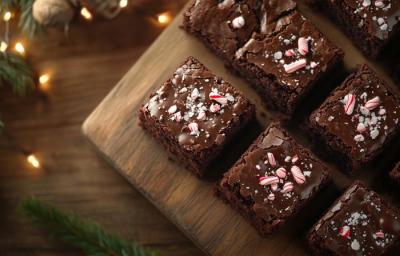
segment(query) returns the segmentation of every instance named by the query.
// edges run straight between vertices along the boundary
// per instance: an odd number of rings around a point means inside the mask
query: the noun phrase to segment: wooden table
[[[52,78],[49,88],[42,93],[36,92],[25,98],[19,98],[3,87],[0,97],[0,110],[3,120],[7,126],[6,133],[0,137],[0,203],[0,255],[10,256],[19,255],[81,255],[80,252],[51,238],[46,234],[20,219],[15,213],[15,208],[20,200],[26,196],[33,195],[63,208],[74,210],[83,216],[96,220],[110,231],[118,233],[130,240],[136,240],[143,244],[160,250],[166,255],[201,255],[202,253],[159,212],[101,159],[81,134],[80,128],[83,121],[163,29],[150,16],[168,9],[175,15],[182,7],[187,0],[170,1],[166,0],[134,0],[130,7],[114,20],[106,21],[99,19],[92,22],[79,21],[72,26],[68,40],[61,31],[52,31],[48,35],[33,42],[27,43],[27,50],[36,69],[41,72],[49,72]],[[33,151],[43,166],[40,170],[32,168],[26,161],[21,149]]]

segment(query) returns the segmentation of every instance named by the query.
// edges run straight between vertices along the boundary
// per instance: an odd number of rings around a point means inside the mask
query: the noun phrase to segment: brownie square
[[[255,117],[255,106],[236,89],[227,82],[213,74],[196,59],[189,57],[175,72],[172,77],[162,84],[158,90],[150,95],[148,102],[141,107],[138,114],[141,126],[154,136],[170,152],[185,163],[188,169],[198,176],[202,176],[212,161],[217,158],[224,147],[249,121]]]
[[[394,169],[390,172],[390,178],[398,184],[400,184],[400,162],[398,162]]]
[[[355,171],[376,157],[392,140],[399,133],[400,127],[399,121],[400,115],[400,103],[399,96],[392,91],[367,65],[363,65],[346,78],[341,86],[334,90],[321,106],[312,113],[309,119],[309,130],[313,140],[326,146],[331,156],[347,171]]]
[[[249,0],[203,0],[199,1],[194,1],[190,8],[185,12],[183,25],[185,30],[199,38],[212,50],[227,61],[233,59],[236,51],[247,42],[253,32],[272,33],[280,25],[275,22],[283,15],[296,8],[296,2],[289,0],[271,1]]]
[[[331,71],[343,60],[343,52],[329,41],[312,23],[298,12],[294,10],[291,14],[281,18],[279,31],[270,35],[266,35],[254,34],[252,38],[241,48],[237,51],[233,65],[238,72],[249,81],[269,105],[288,115],[292,115],[295,110],[300,107],[303,100],[318,83],[322,77],[326,76]]]
[[[367,189],[357,180],[333,205],[319,221],[314,226],[311,230],[308,237],[309,244],[311,249],[315,255],[355,256],[364,255],[378,256],[390,252],[394,247],[398,245],[400,237],[400,216],[398,210],[391,207],[376,193]]]
[[[374,58],[378,57],[387,44],[395,37],[399,36],[400,28],[400,1],[396,0],[311,0],[312,4],[317,5],[335,20],[353,41],[356,46],[366,55]]]
[[[328,168],[307,149],[299,144],[277,123],[273,123],[262,133],[237,162],[224,176],[217,186],[216,194],[226,201],[250,222],[263,237],[277,230],[289,219],[296,215],[331,179]]]

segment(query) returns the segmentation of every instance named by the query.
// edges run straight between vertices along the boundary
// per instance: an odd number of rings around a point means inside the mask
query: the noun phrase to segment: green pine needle
[[[146,249],[135,243],[129,243],[116,235],[106,233],[102,227],[96,223],[89,220],[82,219],[75,213],[68,211],[62,211],[35,198],[30,198],[22,202],[18,208],[18,212],[30,220],[33,224],[50,232],[53,236],[62,240],[84,251],[88,256],[157,256],[157,252]]]
[[[38,34],[42,33],[44,31],[44,27],[37,22],[34,18],[32,12],[32,11],[34,0],[17,0],[19,6],[21,11],[20,17],[19,24],[20,29],[28,36],[32,38]]]
[[[0,0],[0,12],[11,11],[20,13],[19,21],[18,25],[21,30],[30,38],[32,38],[41,33],[46,29],[34,19],[32,11],[34,0]]]
[[[24,95],[35,86],[34,73],[31,67],[22,56],[9,52],[4,53],[0,53],[0,84],[5,83],[9,84],[12,88],[13,92],[19,95]]]

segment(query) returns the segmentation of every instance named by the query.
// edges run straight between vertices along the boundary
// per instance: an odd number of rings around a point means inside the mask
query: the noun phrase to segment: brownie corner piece
[[[333,0],[313,0],[313,4],[317,5],[336,21],[352,40],[357,47],[366,55],[373,58],[379,57],[388,44],[393,40],[397,40],[400,30],[400,2],[397,0],[356,0],[358,1],[348,0],[339,1]]]
[[[227,202],[255,227],[261,236],[266,236],[276,231],[305,207],[305,206],[331,179],[329,169],[307,149],[299,144],[277,123],[272,123],[255,141],[236,163],[224,176],[217,186],[217,195]]]
[[[394,168],[389,174],[390,178],[398,184],[400,185],[400,162],[398,162]]]
[[[183,27],[185,30],[199,39],[209,48],[215,53],[226,60],[231,59],[236,51],[251,35],[257,28],[258,19],[255,10],[256,1],[239,1],[227,0],[223,1],[213,0],[201,0],[199,1],[193,1],[193,3],[184,14]]]
[[[332,92],[325,102],[310,115],[308,127],[309,133],[312,139],[325,147],[333,159],[340,164],[343,169],[349,172],[354,172],[377,157],[393,140],[400,133],[400,104],[399,95],[394,91],[381,79],[377,75],[373,70],[366,65],[360,65],[353,73],[348,76],[342,84]]]
[[[308,241],[310,248],[314,255],[334,255],[341,256],[372,255],[376,256],[385,255],[390,252],[399,244],[400,238],[400,218],[399,211],[389,205],[376,193],[368,189],[360,181],[355,181],[311,229],[308,235]]]
[[[166,149],[184,163],[188,169],[198,176],[202,176],[211,162],[218,157],[225,145],[251,120],[255,117],[255,107],[245,96],[226,81],[216,76],[196,59],[189,57],[174,73],[172,77],[165,82],[154,92],[150,96],[147,102],[140,109],[138,114],[141,126],[160,142],[164,145]]]
[[[314,24],[297,11],[293,11],[280,19],[275,33],[267,35],[263,34],[255,34],[236,52],[233,65],[237,71],[253,85],[268,105],[290,116],[298,109],[320,80],[331,72],[342,62],[344,54],[342,50],[336,46],[318,30]]]

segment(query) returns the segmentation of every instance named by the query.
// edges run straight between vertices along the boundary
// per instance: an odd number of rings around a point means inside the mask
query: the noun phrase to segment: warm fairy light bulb
[[[27,156],[27,160],[29,164],[31,164],[34,168],[38,168],[40,167],[40,163],[38,159],[37,159],[35,155],[31,154],[32,155]]]
[[[44,74],[40,76],[39,78],[39,82],[42,86],[43,85],[49,82],[50,78],[51,77],[47,74]]]
[[[23,55],[24,53],[25,55],[25,49],[24,45],[20,42],[17,42],[15,45],[15,50],[19,53]]]
[[[166,12],[164,13],[159,14],[157,18],[159,23],[162,24],[166,24],[170,22],[171,18],[169,14],[169,13]]]
[[[119,4],[120,8],[124,8],[127,7],[128,3],[128,0],[120,0]]]
[[[2,41],[0,44],[0,52],[5,52],[7,50],[8,46],[6,42]]]
[[[86,20],[90,20],[92,19],[92,15],[86,7],[83,7],[80,12],[80,13]]]
[[[11,19],[12,15],[12,13],[8,11],[4,13],[3,20],[7,22],[8,21]]]

